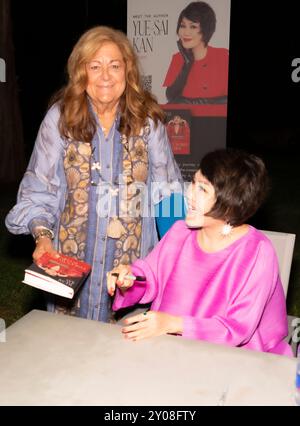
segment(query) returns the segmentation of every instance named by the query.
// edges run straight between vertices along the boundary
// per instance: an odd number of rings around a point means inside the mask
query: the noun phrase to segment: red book
[[[23,283],[60,296],[72,299],[88,276],[91,270],[91,266],[84,262],[60,253],[56,256],[54,256],[48,253],[44,253],[38,260],[26,269]]]
[[[190,141],[191,129],[191,113],[187,110],[177,110],[165,109],[167,120],[166,128],[168,136],[174,155],[191,155],[191,145]]]

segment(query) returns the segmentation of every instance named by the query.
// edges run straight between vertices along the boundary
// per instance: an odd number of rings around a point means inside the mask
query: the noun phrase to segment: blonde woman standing
[[[107,321],[111,319],[110,299],[106,287],[106,272],[121,264],[128,264],[148,254],[158,240],[155,219],[149,212],[144,214],[144,206],[151,208],[162,200],[163,196],[151,197],[151,183],[174,184],[182,178],[172,154],[163,123],[163,114],[154,98],[141,87],[137,61],[132,48],[125,34],[112,28],[100,26],[87,31],[75,45],[68,62],[68,84],[54,96],[52,104],[41,125],[29,165],[20,186],[17,204],[9,213],[6,219],[6,227],[14,234],[32,234],[37,244],[32,258],[36,260],[45,252],[60,252],[92,264],[92,272],[78,296],[71,302],[56,296],[47,296],[47,306],[50,311],[70,314],[93,320]]]

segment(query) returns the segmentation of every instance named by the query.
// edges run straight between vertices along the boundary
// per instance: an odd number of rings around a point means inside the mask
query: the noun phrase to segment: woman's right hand
[[[32,256],[35,263],[36,263],[39,258],[46,252],[50,253],[50,254],[54,255],[58,254],[56,250],[54,250],[51,239],[47,237],[40,237],[37,242],[36,245],[36,247],[34,251]]]
[[[133,286],[135,280],[127,278],[126,276],[132,276],[132,271],[130,265],[120,265],[107,273],[107,289],[110,296],[114,296],[116,288],[117,287],[123,292],[127,291],[129,288]]]

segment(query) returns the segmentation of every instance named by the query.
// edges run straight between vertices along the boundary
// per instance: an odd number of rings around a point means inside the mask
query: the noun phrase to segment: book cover
[[[182,10],[192,2],[185,0],[127,0],[127,35],[139,60],[142,73],[142,78],[145,88],[153,93],[161,105],[167,105],[166,87],[164,86],[164,82],[174,55],[179,53],[177,42],[179,38],[177,31],[178,20]],[[223,48],[229,51],[230,41],[230,26],[231,0],[206,0],[205,3],[209,4],[215,13],[217,22],[216,27],[208,44],[217,48]],[[227,109],[222,105],[185,105],[192,110],[199,110],[197,115],[202,116],[213,116],[217,114],[227,115]],[[218,85],[221,70],[217,68],[213,71],[214,83]]]
[[[183,56],[178,44],[182,37],[183,27],[187,31],[184,25],[179,32],[181,24],[179,20],[182,12],[186,7],[194,2],[186,0],[127,0],[128,9],[127,18],[127,35],[139,60],[143,86],[154,94],[160,105],[165,111],[167,115],[167,130],[174,155],[180,169],[184,181],[189,182],[199,167],[199,163],[206,153],[226,147],[227,127],[227,104],[228,82],[228,64],[230,53],[230,30],[231,0],[204,0],[213,10],[216,17],[216,27],[209,41],[209,47],[204,58],[199,60],[194,57],[194,65],[190,71],[184,86],[185,96],[182,91],[176,102],[167,95],[167,91],[174,83],[181,71]],[[180,100],[181,95],[186,99]]]
[[[37,262],[30,265],[25,271],[23,283],[54,294],[71,299],[79,289],[88,276],[91,270],[91,266],[84,262],[68,256],[61,254],[54,256],[48,253],[44,253],[38,260]]]
[[[191,155],[190,143],[191,123],[191,116],[190,111],[186,110],[180,110],[168,109],[164,108],[167,119],[166,126],[167,132],[172,149],[174,155]]]

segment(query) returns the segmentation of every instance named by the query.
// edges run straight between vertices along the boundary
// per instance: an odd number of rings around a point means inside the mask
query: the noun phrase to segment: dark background
[[[44,1],[28,0],[24,1],[16,0],[11,0],[13,28],[13,34],[20,100],[23,123],[27,157],[31,152],[38,128],[47,108],[51,95],[65,83],[65,73],[67,60],[74,45],[85,30],[96,25],[104,25],[113,26],[126,32],[127,28],[127,0],[109,0],[104,8],[103,1],[97,0],[78,0],[74,2],[66,0],[54,0]]]

